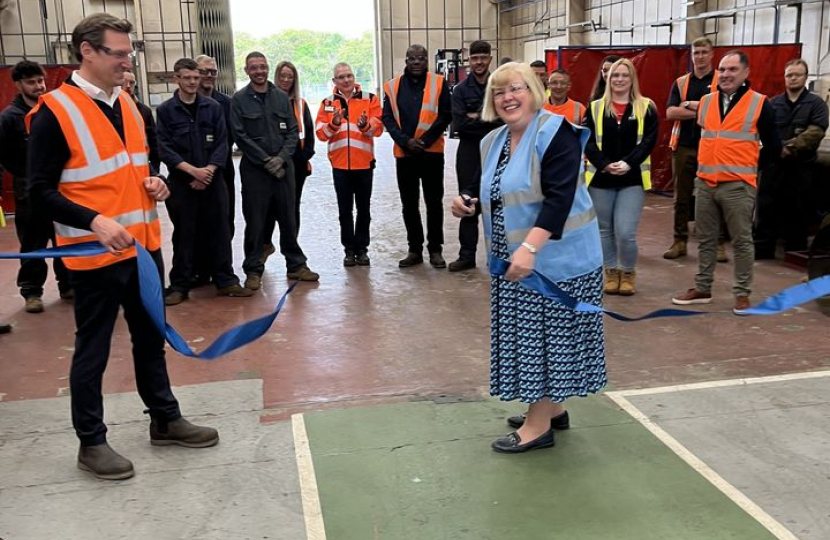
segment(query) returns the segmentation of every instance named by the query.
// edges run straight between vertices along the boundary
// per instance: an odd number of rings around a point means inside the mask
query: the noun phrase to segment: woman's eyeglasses
[[[495,100],[504,99],[508,94],[513,95],[518,95],[522,94],[530,89],[527,84],[515,84],[507,87],[501,87],[493,89],[493,99]]]

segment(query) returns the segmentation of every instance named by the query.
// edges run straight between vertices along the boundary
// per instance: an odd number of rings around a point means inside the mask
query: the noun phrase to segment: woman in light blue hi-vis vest
[[[637,230],[645,199],[645,191],[651,189],[650,155],[657,141],[658,117],[654,104],[640,93],[636,70],[629,59],[620,59],[611,66],[604,96],[591,103],[585,116],[585,125],[591,132],[585,151],[589,162],[584,177],[598,215],[605,267],[605,294],[634,295],[637,254]]]
[[[562,403],[568,398],[596,393],[607,384],[602,313],[577,312],[531,288],[533,282],[526,279],[534,272],[551,281],[582,302],[602,305],[602,256],[597,219],[589,195],[581,177],[582,154],[588,134],[584,128],[572,126],[564,117],[541,110],[546,98],[543,87],[528,65],[512,62],[499,67],[490,78],[485,93],[482,117],[487,122],[501,118],[506,125],[489,133],[481,142],[482,168],[480,199],[491,268],[491,394],[505,401],[517,400],[530,405],[526,413],[506,419],[517,430],[491,443],[494,450],[508,454],[554,446],[554,431],[569,428],[569,416]],[[452,210],[456,217],[472,216],[477,200],[462,196],[454,198]]]

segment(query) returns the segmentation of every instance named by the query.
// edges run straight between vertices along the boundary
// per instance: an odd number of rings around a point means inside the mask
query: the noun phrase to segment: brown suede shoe
[[[241,287],[238,283],[235,284],[220,288],[216,291],[218,296],[235,297],[251,297],[256,293],[253,290]]]
[[[744,311],[750,308],[750,301],[748,296],[737,296],[735,299],[735,305],[734,303],[733,313],[740,316],[742,315],[746,315],[748,314]]]
[[[260,289],[261,285],[261,275],[253,273],[247,275],[244,287],[251,290],[256,290]]]
[[[671,260],[679,258],[687,255],[687,246],[685,241],[676,239],[669,249],[666,250],[663,254],[663,258]]]
[[[160,446],[177,445],[192,448],[201,448],[213,446],[217,444],[219,440],[219,435],[217,429],[195,425],[183,418],[166,423],[151,419],[150,430],[151,445]]]
[[[135,472],[132,462],[122,456],[113,450],[106,442],[102,444],[93,446],[81,446],[78,455],[77,467],[81,470],[89,472],[97,478],[107,480],[122,480],[134,476]]]
[[[40,296],[32,296],[25,299],[25,311],[28,313],[42,313],[44,310],[44,304]]]
[[[310,270],[305,264],[299,268],[293,271],[287,272],[286,276],[288,279],[302,281],[319,281],[319,274]]]

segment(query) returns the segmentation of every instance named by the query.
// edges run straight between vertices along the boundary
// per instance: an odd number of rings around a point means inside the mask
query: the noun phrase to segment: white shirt
[[[122,90],[120,86],[114,88],[111,96],[108,96],[106,92],[85,79],[80,74],[78,70],[72,72],[71,80],[88,95],[93,99],[106,103],[108,106],[112,108],[117,100]]]

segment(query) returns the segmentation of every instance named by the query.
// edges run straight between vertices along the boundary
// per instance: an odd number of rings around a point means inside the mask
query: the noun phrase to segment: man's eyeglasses
[[[351,74],[342,74],[335,77],[333,78],[336,80],[347,80],[354,79],[354,75],[350,73]]]
[[[200,68],[199,67],[198,71],[201,75],[206,76],[215,76],[219,73],[218,69]]]
[[[495,100],[504,99],[508,94],[515,95],[519,95],[525,93],[529,88],[527,84],[514,84],[506,87],[493,88],[493,99]]]
[[[122,61],[129,59],[131,60],[135,58],[135,51],[115,51],[105,46],[101,45],[97,49],[103,52],[107,55]]]

